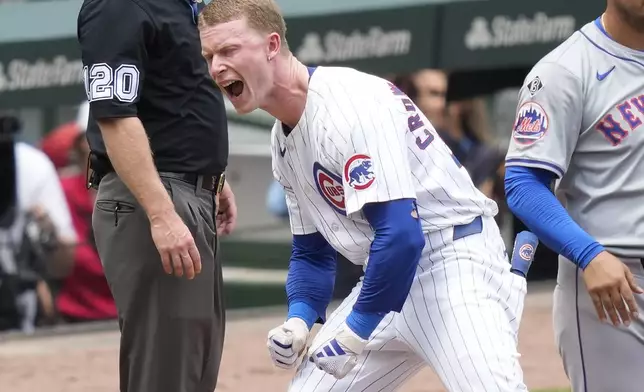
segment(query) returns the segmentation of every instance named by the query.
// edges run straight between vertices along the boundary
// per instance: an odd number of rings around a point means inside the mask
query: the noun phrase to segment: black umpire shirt
[[[208,72],[208,65],[202,56],[195,4],[187,0],[85,0],[78,16],[78,39],[82,50],[83,72],[87,96],[92,109],[87,134],[90,148],[97,156],[107,159],[106,149],[96,120],[137,116],[141,121],[148,136],[156,167],[160,171],[186,173],[217,174],[223,172],[227,165],[228,153],[227,121],[222,93],[214,84]]]

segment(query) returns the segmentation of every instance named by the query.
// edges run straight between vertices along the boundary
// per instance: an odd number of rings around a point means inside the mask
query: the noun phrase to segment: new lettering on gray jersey
[[[563,196],[570,215],[578,224],[607,248],[618,255],[640,257],[644,255],[644,109],[644,53],[627,48],[612,40],[605,32],[598,20],[586,25],[537,63],[527,77],[519,95],[519,102],[510,146],[506,159],[506,166],[525,166],[546,169],[556,174],[558,178],[557,192]]]

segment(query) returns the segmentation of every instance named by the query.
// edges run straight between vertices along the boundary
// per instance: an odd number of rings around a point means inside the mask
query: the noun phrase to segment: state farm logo
[[[309,32],[303,38],[302,43],[296,51],[296,57],[304,63],[315,64],[330,63],[336,61],[345,61],[406,55],[411,51],[412,33],[406,29],[385,31],[380,26],[374,26],[369,28],[367,32],[363,33],[357,29],[349,34],[339,31],[332,30],[322,34],[315,32]]]
[[[0,93],[7,91],[21,91],[46,88],[67,87],[83,84],[82,71],[82,61],[79,59],[70,59],[62,55],[49,59],[38,59],[34,61],[20,58],[15,58],[5,62],[0,62]]]
[[[537,12],[532,18],[520,15],[515,19],[501,15],[493,17],[490,23],[485,17],[476,17],[472,20],[470,28],[466,33],[464,37],[465,46],[471,50],[539,44],[556,43],[562,42],[572,35],[576,26],[576,19],[571,15],[549,16],[543,12]]]

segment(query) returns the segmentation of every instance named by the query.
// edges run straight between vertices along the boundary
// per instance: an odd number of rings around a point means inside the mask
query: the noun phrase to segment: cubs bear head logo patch
[[[357,190],[363,190],[368,188],[375,182],[375,177],[372,159],[368,155],[362,154],[355,154],[348,159],[344,167],[344,181],[351,187]]]
[[[322,197],[334,210],[343,215],[346,215],[345,205],[344,190],[341,177],[324,168],[324,167],[316,161],[313,166],[313,175],[318,191]]]
[[[543,107],[535,102],[526,102],[519,107],[513,129],[513,137],[516,142],[523,145],[530,145],[543,138],[547,131],[549,126],[549,120],[546,112]]]

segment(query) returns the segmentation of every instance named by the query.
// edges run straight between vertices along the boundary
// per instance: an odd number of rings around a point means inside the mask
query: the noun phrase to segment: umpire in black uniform
[[[99,187],[92,221],[97,247],[118,309],[121,334],[120,369],[120,392],[211,392],[215,389],[223,345],[225,317],[221,268],[217,256],[218,235],[230,233],[237,217],[234,198],[224,176],[228,155],[227,122],[222,94],[213,84],[203,57],[197,27],[197,4],[188,0],[85,0],[78,16],[78,37],[82,52],[84,79],[91,112],[87,135],[92,153],[90,185]]]

